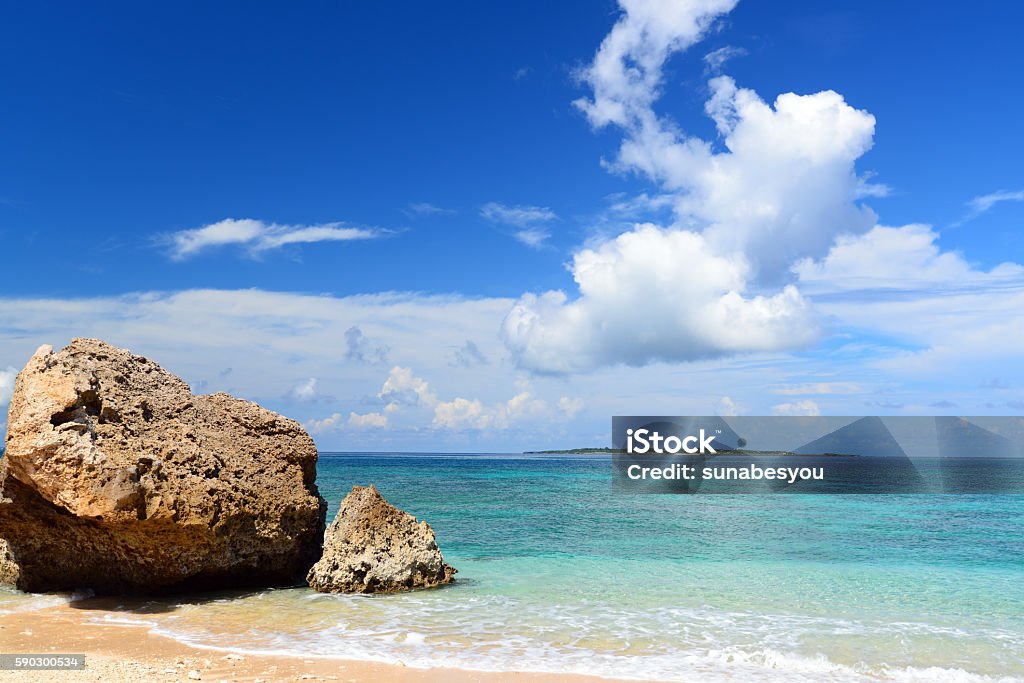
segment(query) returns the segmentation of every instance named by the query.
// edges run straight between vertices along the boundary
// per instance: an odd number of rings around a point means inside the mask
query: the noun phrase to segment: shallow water
[[[590,673],[640,679],[797,681],[802,680],[1024,680],[1024,496],[964,495],[785,495],[660,496],[612,494],[609,460],[596,458],[498,456],[324,456],[317,481],[333,512],[351,485],[375,483],[389,501],[431,522],[447,560],[460,570],[457,583],[442,589],[389,596],[330,596],[289,589],[170,602],[123,602],[125,610],[93,612],[92,619],[143,624],[192,644],[245,651],[282,652],[481,669]],[[54,599],[0,593],[0,609],[33,609]]]

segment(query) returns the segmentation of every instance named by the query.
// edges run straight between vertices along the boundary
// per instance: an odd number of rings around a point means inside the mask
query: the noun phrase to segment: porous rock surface
[[[194,396],[186,383],[151,361],[96,339],[76,339],[60,352],[41,346],[18,376],[9,409],[6,451],[0,463],[0,579],[29,592],[89,588],[102,592],[140,593],[293,583],[300,580],[319,555],[327,505],[315,486],[316,447],[299,424],[254,404],[223,394]]]
[[[430,525],[388,503],[372,484],[368,487],[355,486],[342,502],[336,517],[326,531],[322,558],[310,569],[307,579],[311,587],[319,592],[385,593],[438,586],[452,581],[457,570],[445,563]]]

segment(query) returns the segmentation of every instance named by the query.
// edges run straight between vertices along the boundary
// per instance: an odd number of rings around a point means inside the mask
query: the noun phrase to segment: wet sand
[[[482,672],[445,668],[419,669],[396,664],[384,664],[350,660],[240,654],[191,647],[166,637],[150,633],[146,627],[87,623],[91,619],[104,616],[100,610],[84,610],[62,605],[39,610],[0,615],[0,653],[85,654],[85,670],[49,671],[0,671],[0,681],[84,681],[125,682],[148,681],[233,681],[253,683],[279,681],[376,681],[400,683],[444,681],[455,683],[513,681],[527,683],[569,682],[574,683],[595,683],[609,680],[590,676],[503,672]]]

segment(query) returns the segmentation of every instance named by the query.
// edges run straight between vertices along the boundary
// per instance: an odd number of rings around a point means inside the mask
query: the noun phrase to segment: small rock
[[[326,532],[322,558],[308,571],[307,580],[313,589],[322,592],[369,593],[385,593],[438,586],[453,581],[456,570],[444,562],[430,525],[388,503],[373,485],[366,487],[355,486],[342,502],[336,517]]]
[[[189,679],[194,680],[201,680],[201,676],[198,670],[190,670],[187,675]]]

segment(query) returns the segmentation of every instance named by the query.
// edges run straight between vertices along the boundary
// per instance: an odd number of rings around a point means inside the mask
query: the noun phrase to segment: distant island
[[[596,454],[620,454],[626,452],[622,449],[618,449],[606,447],[592,447],[588,448],[583,448],[546,450],[528,451],[524,451],[523,454],[571,454],[575,455]]]

